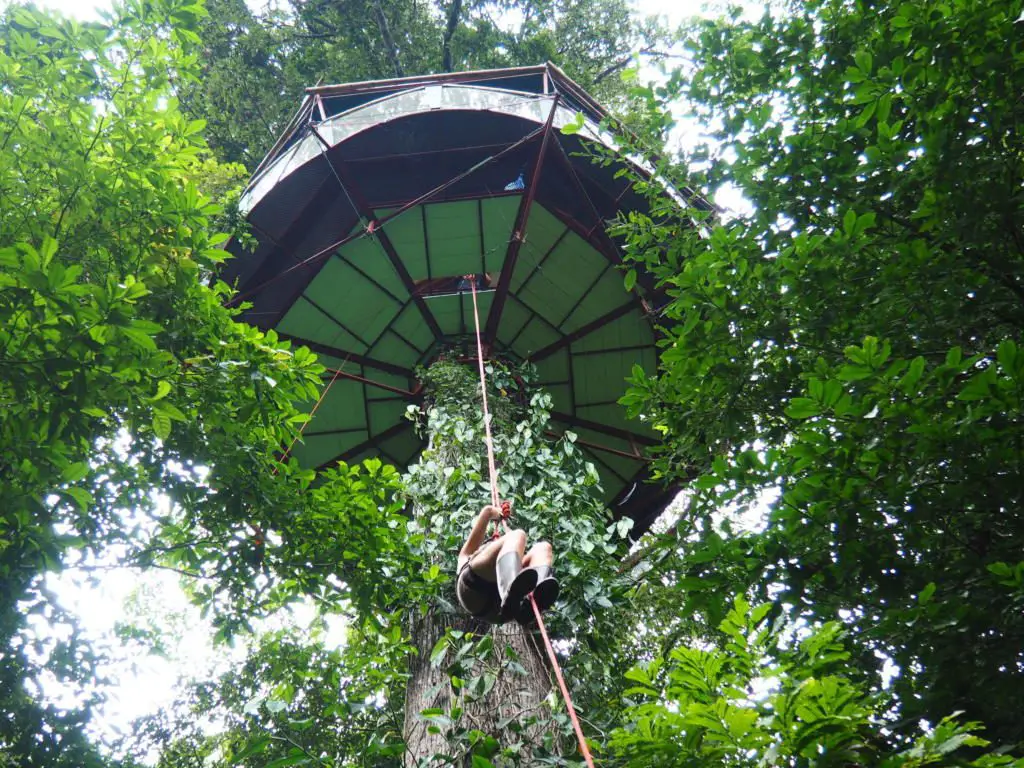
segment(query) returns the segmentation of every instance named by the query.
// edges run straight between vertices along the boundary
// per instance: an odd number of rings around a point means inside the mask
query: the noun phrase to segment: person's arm
[[[460,564],[464,558],[470,558],[480,547],[486,537],[488,522],[499,519],[503,516],[500,508],[490,505],[483,507],[475,522],[472,529],[459,555]]]

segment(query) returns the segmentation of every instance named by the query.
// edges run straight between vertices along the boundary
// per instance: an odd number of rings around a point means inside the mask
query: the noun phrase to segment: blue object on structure
[[[508,192],[511,191],[520,191],[525,189],[524,172],[521,171],[515,181],[511,182],[504,187],[504,191]]]

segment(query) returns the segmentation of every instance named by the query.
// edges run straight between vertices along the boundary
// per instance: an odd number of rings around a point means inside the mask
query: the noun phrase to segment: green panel
[[[641,352],[637,351],[625,351],[574,357],[573,365],[576,400],[578,405],[616,400],[624,394],[627,387],[625,379],[629,376],[633,365],[645,362]]]
[[[414,368],[418,361],[420,354],[392,332],[388,331],[384,333],[371,350],[373,359],[410,369]]]
[[[484,244],[486,271],[490,273],[499,273],[502,267],[517,213],[521,195],[481,200],[481,207],[484,226]]]
[[[355,334],[368,343],[377,337],[398,313],[401,307],[372,283],[339,259],[330,259],[303,293]]]
[[[653,350],[655,342],[654,333],[650,323],[638,309],[611,323],[607,324],[576,341],[571,347],[574,352],[587,352],[613,348],[626,347],[642,345],[650,345]]]
[[[306,430],[313,432],[360,427],[365,427],[365,418],[362,405],[363,395],[363,385],[353,380],[339,377],[334,382]],[[330,380],[328,377],[322,384],[326,387]]]
[[[624,290],[621,276],[616,272],[611,272],[601,279],[570,317],[566,318],[560,328],[564,332],[569,333],[589,323],[610,312],[628,301],[631,295]]]
[[[422,445],[411,429],[408,429],[381,443],[385,451],[404,465],[408,463],[416,454],[420,449]]]
[[[419,308],[414,304],[410,302],[395,321],[393,325],[394,329],[405,339],[420,350],[425,351],[434,340],[433,334],[424,320]]]
[[[278,331],[322,344],[359,353],[365,352],[366,346],[307,302],[300,300],[296,301],[276,327]]]
[[[460,304],[460,295],[432,296],[427,302],[428,308],[435,318],[444,335],[457,335],[467,331],[472,333],[472,325],[463,328],[462,319],[462,308]],[[486,315],[482,314],[481,323],[486,323]],[[467,296],[465,300],[467,304],[471,304],[471,298]]]
[[[481,241],[477,202],[473,200],[423,206],[427,236],[430,272],[432,277],[453,276],[479,272],[481,265]]]
[[[385,224],[383,230],[389,238],[404,266],[413,281],[426,279],[428,275],[422,218],[422,214],[417,206]],[[388,258],[382,247],[375,243],[381,257]],[[387,210],[376,211],[377,218],[386,215]],[[396,295],[405,296],[404,288],[403,293]]]
[[[293,453],[302,465],[312,467],[319,466],[367,440],[369,436],[364,432],[325,436],[310,436],[304,437],[303,441],[295,446]]]
[[[567,382],[570,376],[569,363],[569,357],[566,350],[562,349],[540,361],[536,365],[538,373],[538,383],[542,385],[554,382]]]
[[[535,316],[526,326],[514,345],[514,351],[522,357],[527,357],[531,354],[542,349],[561,338],[557,333]]]
[[[537,276],[516,293],[518,298],[534,312],[540,316],[553,326],[557,326],[561,319],[575,302],[575,298],[570,296],[560,284],[556,284],[547,279]]]
[[[495,295],[495,291],[487,291],[477,293],[477,303],[479,310],[479,322],[482,330],[486,328],[487,321]],[[472,295],[465,295],[462,307],[464,328],[467,334],[474,334],[475,330]],[[502,313],[502,320],[514,302],[507,300]],[[498,338],[502,337],[499,328]]]
[[[408,293],[393,265],[377,240],[367,237],[363,237],[343,247],[339,252],[347,260],[356,266],[397,298],[404,300],[408,297]]]
[[[532,314],[516,301],[511,299],[506,301],[499,324],[497,335],[499,341],[507,345],[516,338],[523,326],[532,318]]]
[[[372,434],[379,434],[402,420],[406,407],[406,403],[399,401],[371,401],[369,403],[370,425]]]
[[[510,287],[514,292],[518,292],[523,283],[556,244],[566,231],[567,227],[536,202],[532,207],[527,223],[525,240],[520,248],[515,270],[510,282]],[[548,269],[545,262],[544,270]]]
[[[546,386],[541,387],[552,396],[554,411],[571,412],[572,408],[572,402],[569,384],[563,384],[565,385]]]
[[[556,285],[575,302],[607,267],[608,263],[606,259],[576,234],[570,232],[558,244],[551,253],[540,270],[530,279],[530,285],[539,280],[546,280]],[[570,304],[561,311],[559,318],[567,314]]]

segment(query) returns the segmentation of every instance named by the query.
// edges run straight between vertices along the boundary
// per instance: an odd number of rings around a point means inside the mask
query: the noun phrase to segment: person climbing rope
[[[505,623],[514,619],[525,626],[534,622],[534,613],[527,597],[531,592],[539,610],[544,611],[558,599],[559,585],[553,574],[553,549],[547,541],[536,542],[526,553],[527,536],[523,530],[506,530],[504,534],[486,543],[488,525],[492,521],[504,521],[508,515],[496,505],[485,505],[478,515],[458,556],[456,591],[459,602],[466,611],[480,620],[495,624]]]

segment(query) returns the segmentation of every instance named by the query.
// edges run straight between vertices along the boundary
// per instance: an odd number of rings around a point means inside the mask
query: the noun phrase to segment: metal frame
[[[498,284],[484,331],[484,338],[489,345],[493,344],[509,289],[510,281],[516,265],[521,247],[525,239],[529,216],[535,199],[552,131],[553,121],[559,105],[559,98],[557,94],[552,100],[551,108],[543,130],[541,143],[535,163],[529,187],[521,202],[513,228]]]
[[[278,322],[297,300],[303,299],[355,340],[368,343],[304,292],[332,253],[381,292],[381,300],[391,302],[399,309],[368,347],[366,355],[281,332],[279,336],[340,360],[351,361],[364,367],[358,374],[330,368],[324,376],[343,378],[362,384],[365,427],[307,433],[311,437],[364,431],[368,437],[320,466],[325,467],[368,451],[388,455],[382,445],[411,427],[404,419],[373,435],[371,414],[370,387],[391,394],[386,400],[415,401],[422,393],[410,368],[372,358],[372,350],[389,332],[425,362],[443,344],[466,334],[465,311],[460,313],[461,334],[446,336],[412,280],[401,255],[384,228],[388,222],[418,207],[425,248],[428,279],[434,275],[426,205],[460,199],[476,199],[481,272],[487,272],[488,258],[483,199],[521,195],[483,335],[490,349],[511,348],[536,320],[557,339],[524,358],[537,363],[565,349],[568,355],[568,412],[552,412],[552,437],[562,436],[555,429],[574,428],[624,441],[618,448],[594,439],[576,439],[581,448],[611,475],[628,484],[632,470],[611,465],[610,455],[641,464],[640,477],[647,461],[642,449],[657,444],[656,438],[576,416],[578,409],[592,405],[614,405],[614,399],[588,403],[577,401],[576,380],[583,356],[650,349],[659,354],[654,344],[630,344],[598,351],[573,352],[570,345],[636,310],[645,316],[650,312],[639,291],[631,293],[630,300],[567,334],[561,330],[598,286],[623,259],[617,243],[603,230],[600,210],[610,206],[610,196],[599,192],[592,177],[581,177],[558,137],[554,136],[555,147],[550,147],[558,107],[580,108],[602,119],[606,112],[553,65],[443,75],[311,88],[297,117],[312,117],[315,110],[321,120],[330,118],[323,99],[358,94],[382,94],[421,86],[469,83],[535,74],[544,77],[544,92],[552,94],[548,116],[542,127],[533,127],[516,141],[484,147],[477,156],[454,156],[445,162],[471,161],[491,148],[498,150],[414,199],[394,202],[395,210],[378,218],[374,211],[392,205],[368,200],[357,181],[362,159],[345,159],[310,122],[305,129],[315,136],[338,187],[325,177],[307,206],[286,225],[280,238],[266,237],[274,244],[268,256],[245,283],[251,287],[228,303],[237,303],[300,271],[311,272],[298,279],[302,286],[278,315]],[[530,283],[572,231],[604,258],[606,262],[557,324],[521,300],[511,289],[521,250],[528,237],[531,213],[540,193],[545,206],[564,227],[520,283],[522,287]],[[446,193],[473,173],[517,151],[529,158],[524,148],[536,139],[538,146],[526,192],[493,192],[484,196]],[[319,207],[336,204],[342,194],[347,197],[361,226],[315,253],[270,276],[304,239]],[[392,291],[367,273],[354,258],[338,250],[363,237],[375,237],[409,297],[405,300],[394,282]],[[581,218],[593,218],[590,227],[542,197],[544,170],[551,171],[548,155],[553,152],[568,175],[567,183],[583,198],[577,212]],[[396,323],[413,304],[434,338],[423,351],[396,330]],[[509,343],[497,338],[509,297],[524,308],[529,316]],[[365,369],[374,369],[401,377],[409,388],[374,380]],[[469,149],[458,147],[422,153],[435,155]],[[292,138],[303,128],[293,119],[288,132]],[[654,292],[653,281],[644,276],[637,283]],[[273,150],[279,153],[291,138],[283,136]],[[509,224],[507,213],[492,223]],[[424,342],[428,336],[420,330],[415,335]],[[367,161],[397,157],[385,154]]]

